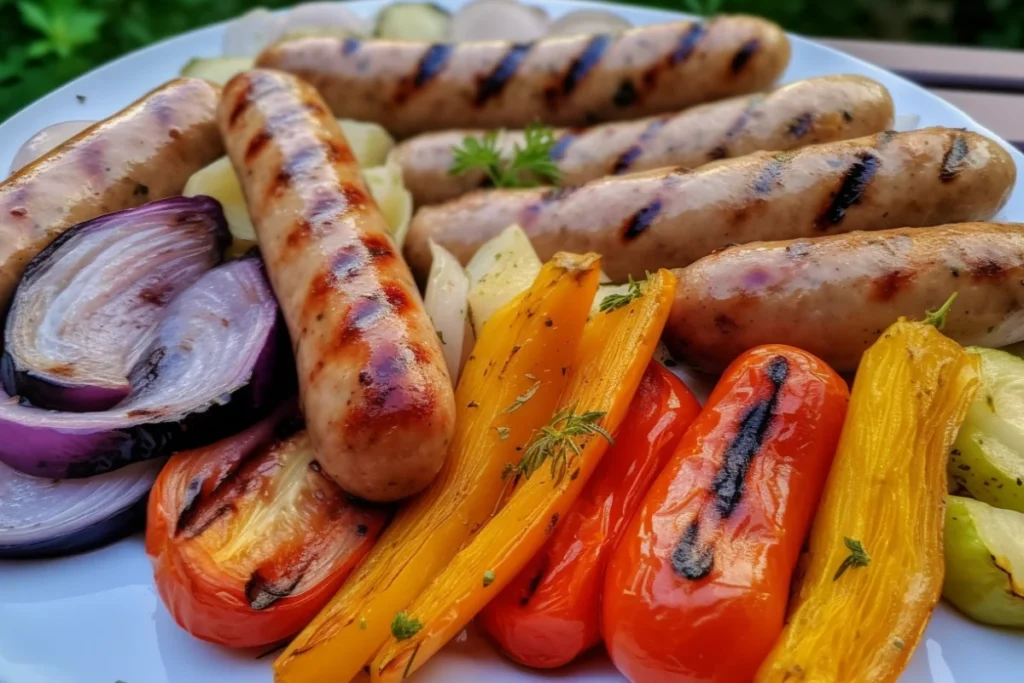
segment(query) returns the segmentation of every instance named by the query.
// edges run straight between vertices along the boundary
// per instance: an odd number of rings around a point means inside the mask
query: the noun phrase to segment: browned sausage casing
[[[609,123],[581,129],[558,129],[552,155],[561,171],[560,186],[578,185],[600,177],[671,166],[696,167],[711,161],[745,155],[760,150],[783,151],[814,144],[854,138],[884,131],[892,126],[894,113],[892,99],[883,84],[855,74],[804,79],[767,93],[743,96],[690,108],[680,113],[625,122]],[[460,146],[466,136],[484,137],[481,130],[463,130],[421,134],[406,141],[396,147],[396,158],[403,170],[404,181],[418,205],[441,203],[483,186],[487,179],[483,171],[454,175],[448,173],[453,163],[453,147]],[[501,131],[497,144],[506,154],[525,141],[523,131]]]
[[[433,239],[465,263],[482,243],[513,223],[522,225],[542,259],[550,258],[558,250],[601,253],[604,271],[617,282],[663,267],[682,267],[729,244],[826,235],[849,231],[923,226],[991,218],[1007,200],[1017,174],[1012,158],[999,144],[975,133],[954,129],[932,128],[904,133],[888,133],[847,141],[817,145],[785,153],[762,153],[711,163],[697,170],[664,169],[597,180],[578,188],[478,191],[444,204],[421,208],[412,219],[405,252],[415,272],[424,274],[431,264],[427,239]]]
[[[408,270],[390,238],[385,220],[362,179],[361,171],[335,119],[312,87],[285,73],[256,69],[236,76],[226,86],[218,118],[231,160],[241,179],[267,269],[293,341],[298,368],[302,405],[319,463],[348,492],[373,501],[397,500],[424,489],[441,468],[454,427],[455,412],[453,392],[437,337]]]
[[[953,292],[959,293],[942,332],[962,344],[998,347],[1024,340],[1024,224],[965,223],[924,230],[906,229],[853,233],[818,239],[755,243],[733,247],[707,257],[676,273],[679,279],[676,298],[664,336],[675,356],[701,369],[717,373],[747,349],[766,343],[785,343],[809,351],[841,371],[855,370],[863,352],[900,316],[921,320],[927,310],[937,310]]]
[[[257,58],[257,65],[295,73],[316,86],[337,116],[379,123],[399,137],[426,131],[465,127],[489,128],[506,127],[521,128],[538,120],[554,125],[584,125],[606,120],[620,120],[680,109],[697,103],[765,89],[782,73],[789,61],[790,45],[779,25],[748,16],[721,16],[707,23],[679,22],[634,28],[618,36],[602,35],[545,38],[529,45],[496,41],[443,44],[319,37],[302,38],[270,46]]]
[[[54,239],[76,223],[180,193],[189,176],[224,153],[215,117],[220,88],[204,80],[182,77],[157,88],[119,112],[80,133],[0,183],[0,312],[5,310],[27,263]]]

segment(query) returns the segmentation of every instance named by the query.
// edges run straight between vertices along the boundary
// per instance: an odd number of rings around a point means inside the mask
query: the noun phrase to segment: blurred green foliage
[[[287,0],[61,0],[0,0],[0,120],[66,81],[110,59],[157,40],[242,13],[252,6],[276,7],[293,3]],[[625,0],[629,3],[704,13],[718,11],[755,13],[776,20],[790,30],[810,35],[864,37],[1024,48],[1024,0]]]

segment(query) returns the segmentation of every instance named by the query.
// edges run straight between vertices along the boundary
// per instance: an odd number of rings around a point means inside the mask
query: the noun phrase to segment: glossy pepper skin
[[[630,521],[607,569],[603,600],[603,636],[613,661],[626,678],[638,683],[737,682],[750,680],[782,630],[792,574],[826,479],[846,412],[849,393],[845,382],[820,359],[790,346],[770,345],[749,350],[730,365],[668,464],[648,492],[638,513]]]
[[[681,381],[657,362],[650,362],[613,445],[606,454],[570,512],[560,524],[547,544],[500,594],[478,616],[479,623],[508,656],[522,664],[537,668],[552,668],[564,665],[600,642],[600,602],[605,566],[614,547],[654,478],[660,472],[700,410],[699,402]]]

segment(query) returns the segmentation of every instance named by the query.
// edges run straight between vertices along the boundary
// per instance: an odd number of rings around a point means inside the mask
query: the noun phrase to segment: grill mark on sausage
[[[436,76],[442,72],[447,65],[453,50],[453,45],[444,43],[437,43],[428,47],[418,63],[415,73],[411,76],[403,78],[398,85],[394,98],[396,104],[402,104],[432,81]]]
[[[347,56],[351,55],[361,47],[362,41],[353,37],[346,37],[342,43],[342,55]]]
[[[814,116],[812,112],[805,112],[795,117],[788,129],[789,134],[798,139],[807,134],[812,129]]]
[[[872,293],[875,300],[882,302],[891,300],[895,296],[912,280],[913,273],[906,270],[896,269],[887,273],[876,280],[872,284]]]
[[[831,226],[839,224],[844,218],[849,208],[855,204],[859,203],[874,176],[877,172],[881,162],[878,156],[868,151],[864,151],[857,154],[857,159],[850,165],[841,182],[839,189],[834,195],[830,204],[817,221],[818,230],[826,230]]]
[[[394,281],[389,281],[382,284],[382,289],[385,299],[395,312],[402,316],[412,305],[411,299],[404,286]]]
[[[760,39],[754,38],[747,41],[741,46],[732,59],[730,66],[731,70],[734,75],[738,75],[754,56],[760,47]]]
[[[273,134],[265,129],[260,129],[250,140],[248,145],[244,154],[244,159],[247,164],[252,163],[255,159],[266,147],[273,138]]]
[[[330,272],[335,279],[340,282],[351,278],[359,274],[360,270],[365,266],[366,260],[362,251],[356,244],[347,244],[336,252],[330,263]]]
[[[408,359],[412,354],[408,350],[393,343],[385,343],[375,347],[367,366],[373,380],[373,384],[365,389],[365,399],[355,404],[341,426],[350,442],[361,442],[368,438],[372,439],[380,431],[379,424],[383,421],[390,425],[400,427],[409,422],[418,422],[432,413],[437,401],[436,393],[430,387],[417,383],[408,383],[404,381],[409,372]]]
[[[477,91],[474,101],[475,106],[482,107],[491,99],[499,96],[509,81],[515,74],[524,59],[532,47],[533,43],[518,43],[510,46],[491,72],[478,80]]]
[[[361,240],[371,260],[378,263],[388,262],[395,258],[395,253],[392,244],[389,239],[383,236],[370,234],[363,236]]]
[[[355,157],[349,146],[339,141],[333,139],[326,142],[326,154],[328,161],[334,164],[350,164],[355,162]]]
[[[607,48],[613,41],[613,37],[605,33],[592,36],[585,47],[571,62],[557,84],[547,86],[543,92],[545,100],[549,108],[555,108],[562,97],[569,97],[577,87],[598,64]]]
[[[761,196],[771,194],[776,186],[780,184],[782,174],[784,167],[784,163],[778,159],[772,158],[763,168],[756,178],[753,184],[753,190],[755,194]]]
[[[673,51],[669,56],[668,63],[673,66],[678,64],[684,61],[690,57],[700,41],[707,34],[707,29],[705,25],[699,22],[693,22],[681,34]]]
[[[245,84],[242,90],[236,96],[235,101],[229,114],[229,127],[235,127],[250,105],[253,92],[253,85],[250,78]]]
[[[755,96],[750,99],[747,104],[736,119],[726,131],[720,144],[710,150],[708,154],[709,159],[713,160],[717,160],[729,157],[728,146],[745,128],[754,112],[763,100],[761,96]]]
[[[736,433],[726,450],[722,462],[711,483],[710,492],[713,496],[713,512],[720,521],[726,519],[735,511],[742,499],[745,487],[745,478],[753,461],[760,453],[766,436],[774,421],[775,409],[789,373],[789,361],[783,356],[776,356],[769,361],[764,373],[773,387],[769,396],[758,401],[747,410],[741,419]],[[673,551],[671,561],[674,571],[685,578],[692,580],[702,579],[710,573],[714,564],[714,547],[701,542],[700,534],[700,512],[698,517],[691,522]]]
[[[692,55],[700,41],[707,33],[707,28],[703,23],[693,22],[683,30],[671,52],[664,58],[644,71],[641,77],[642,84],[648,89],[654,88],[661,73],[685,61]]]
[[[628,148],[617,158],[612,167],[612,174],[621,174],[626,172],[631,168],[633,164],[643,153],[643,145],[647,143],[666,123],[666,119],[656,119],[648,124],[638,137],[636,143],[632,145]]]
[[[417,342],[411,342],[409,347],[416,362],[421,365],[427,364],[431,359],[431,355],[429,349],[424,344]]]
[[[955,179],[958,175],[966,166],[966,158],[969,152],[969,147],[966,138],[963,134],[958,132],[954,136],[950,142],[950,145],[944,155],[939,175],[941,182],[948,183]]]
[[[578,136],[577,130],[567,130],[562,133],[551,149],[550,158],[555,161],[559,161],[563,160],[568,149]]]
[[[627,78],[621,81],[612,98],[612,102],[616,107],[625,108],[632,106],[638,99],[638,93],[636,88],[631,79]]]
[[[622,230],[623,238],[627,241],[635,239],[645,232],[661,211],[662,203],[660,199],[656,199],[650,204],[640,209],[629,218],[625,223]]]
[[[968,269],[971,275],[978,279],[998,279],[1010,268],[990,258],[987,258],[976,262],[968,264]]]
[[[879,151],[883,151],[892,141],[897,136],[897,132],[892,130],[887,130],[878,134],[876,141],[875,148]]]
[[[269,607],[279,600],[288,597],[296,589],[304,574],[304,570],[300,571],[297,577],[285,577],[285,581],[270,582],[263,576],[258,568],[251,575],[245,586],[245,596],[250,608],[259,611]]]

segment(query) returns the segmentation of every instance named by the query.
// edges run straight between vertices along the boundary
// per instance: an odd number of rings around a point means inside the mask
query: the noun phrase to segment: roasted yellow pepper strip
[[[899,320],[864,355],[856,375],[843,432],[811,534],[808,569],[795,594],[789,622],[755,678],[758,683],[812,681],[880,683],[897,680],[917,644],[940,597],[943,580],[943,532],[947,455],[980,381],[976,359],[929,324]]]
[[[503,490],[502,469],[550,417],[568,380],[569,370],[578,349],[599,278],[599,256],[558,254],[543,268],[526,295],[504,307],[486,324],[467,362],[456,395],[458,413],[455,436],[444,467],[428,489],[403,507],[360,567],[323,611],[301,632],[274,664],[277,683],[343,683],[353,679],[390,635],[394,615],[410,603],[496,509]]]
[[[582,435],[570,437],[582,452],[577,456],[566,442],[558,449],[558,436],[548,431],[544,458],[536,447],[511,460],[506,480],[515,480],[519,471],[518,484],[507,503],[409,606],[396,616],[394,634],[370,665],[373,682],[400,681],[422,666],[512,580],[537,551],[578,496],[610,442],[598,431],[584,429]],[[579,352],[579,358],[559,408],[549,427],[564,434],[573,426],[590,422],[611,433],[619,426],[654,351],[672,303],[677,279],[664,269],[650,278],[645,292],[619,308],[596,314],[587,326]],[[545,444],[543,431],[530,445]]]

